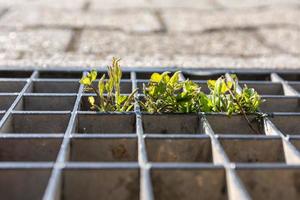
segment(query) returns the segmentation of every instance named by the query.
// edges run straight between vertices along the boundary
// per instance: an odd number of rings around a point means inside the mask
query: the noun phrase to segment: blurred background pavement
[[[107,65],[113,56],[122,58],[122,66],[176,66],[180,67],[219,68],[227,67],[234,68],[300,68],[300,0],[0,0],[0,64],[3,68],[9,66],[34,66],[38,67],[61,66],[65,67]]]

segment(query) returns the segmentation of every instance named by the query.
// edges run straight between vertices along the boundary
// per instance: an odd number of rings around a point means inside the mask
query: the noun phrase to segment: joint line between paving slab
[[[89,11],[91,6],[91,2],[88,0],[86,0],[83,5],[81,10],[84,12],[85,12]]]
[[[77,49],[77,47],[79,43],[83,30],[83,28],[73,28],[72,31],[72,35],[70,40],[65,50],[65,52],[75,52]]]

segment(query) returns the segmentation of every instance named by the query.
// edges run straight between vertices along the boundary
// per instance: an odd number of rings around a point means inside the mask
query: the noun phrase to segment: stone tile
[[[297,56],[292,56],[284,54],[273,56],[263,56],[248,58],[238,58],[227,56],[217,56],[195,55],[185,56],[179,55],[174,55],[171,57],[164,57],[158,54],[151,56],[137,57],[133,55],[129,55],[122,57],[121,64],[122,67],[155,67],[159,68],[164,67],[196,68],[203,69],[217,69],[224,68],[257,70],[268,69],[295,69],[300,68],[300,58]],[[51,54],[40,54],[34,55],[30,54],[25,55],[23,59],[16,60],[12,59],[0,59],[0,69],[7,68],[24,68],[24,66],[30,67],[47,68],[70,68],[83,67],[93,68],[101,66],[104,67],[111,63],[112,57],[117,55],[113,54],[107,56],[103,56],[88,54],[89,55],[69,53]]]
[[[149,8],[149,4],[150,5],[148,0],[121,0],[123,1],[117,0],[90,0],[90,10],[106,10],[111,9],[109,10],[122,9],[134,9],[145,8]]]
[[[81,38],[79,46],[79,51],[83,53],[93,53],[103,55],[113,54],[123,56],[130,55],[145,56],[149,56],[157,54],[161,55],[162,57],[175,55],[198,55],[202,54],[213,55],[253,56],[270,54],[272,51],[264,46],[256,39],[254,34],[243,31],[224,31],[200,34],[152,34],[151,35],[145,34],[128,34],[120,32],[92,31],[84,31]]]
[[[275,6],[300,4],[300,2],[297,0],[241,0],[218,0],[218,3],[227,8],[248,8],[266,6]]]
[[[55,2],[52,0],[29,0],[31,1],[25,0],[0,0],[0,6],[6,7],[10,7],[14,8],[21,7],[19,8],[25,7],[29,8],[40,7],[52,8],[59,9],[74,9],[78,10],[82,9],[84,5],[86,2],[86,0],[59,0],[59,2]]]
[[[15,32],[11,31],[0,31],[0,51],[5,52],[55,52],[64,51],[67,46],[69,42],[71,37],[71,31],[59,30],[29,30],[27,31],[19,31]]]
[[[266,29],[261,29],[259,32],[264,38],[267,44],[278,47],[287,53],[296,54],[300,54],[300,29],[279,28],[270,28],[268,29],[264,28]]]
[[[289,25],[300,26],[300,14],[299,10],[295,9],[277,9],[247,10],[247,12],[240,10],[227,10],[221,11],[201,12],[194,10],[190,10],[174,9],[172,10],[165,10],[162,15],[165,22],[169,31],[174,32],[178,31],[187,32],[196,32],[213,29],[236,28],[255,27],[259,26],[276,25],[280,26],[285,25]]]
[[[34,27],[38,26],[53,27],[73,27],[77,28],[88,27],[96,27],[106,29],[143,32],[152,31],[156,31],[160,29],[160,26],[154,15],[152,13],[145,11],[138,11],[134,12],[130,11],[126,12],[111,11],[91,12],[80,12],[63,10],[53,9],[40,8],[36,9],[16,9],[10,13],[4,16],[0,21],[0,26],[11,27]]]
[[[152,7],[159,8],[163,8],[161,9],[168,8],[178,8],[182,9],[189,8],[194,8],[206,10],[210,10],[218,8],[217,4],[213,3],[215,2],[211,0],[183,0],[151,0],[151,3]]]
[[[9,51],[1,52],[0,50],[0,60],[15,60],[20,59],[21,55],[21,53],[19,52],[13,51]]]

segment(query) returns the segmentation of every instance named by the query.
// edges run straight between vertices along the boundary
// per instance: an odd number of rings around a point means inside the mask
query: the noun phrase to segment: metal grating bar
[[[59,197],[61,182],[62,174],[62,170],[66,163],[68,159],[69,148],[70,144],[70,140],[72,136],[72,132],[74,127],[76,115],[78,110],[80,101],[83,91],[83,86],[82,84],[79,88],[74,106],[68,126],[64,135],[64,138],[53,169],[51,177],[50,177],[48,185],[43,198],[45,200],[58,199]]]
[[[63,200],[76,199],[110,199],[174,199],[179,198],[196,199],[200,196],[207,199],[262,199],[260,191],[264,187],[264,198],[277,199],[281,197],[288,199],[299,199],[296,179],[290,178],[300,176],[300,95],[300,72],[273,71],[255,72],[239,70],[182,70],[181,79],[188,78],[199,83],[203,90],[207,92],[205,84],[207,79],[218,77],[222,74],[229,78],[228,73],[236,72],[240,80],[240,86],[245,84],[255,88],[267,100],[262,106],[262,112],[268,113],[261,125],[260,134],[254,134],[240,116],[233,116],[229,119],[224,113],[215,113],[152,115],[144,113],[136,102],[134,112],[124,113],[95,113],[89,110],[86,99],[90,94],[84,93],[83,88],[78,82],[83,73],[81,68],[73,71],[56,71],[48,70],[16,72],[14,77],[14,71],[0,72],[0,152],[0,193],[3,198],[20,199],[59,199]],[[121,84],[125,95],[145,83],[155,69],[151,68],[129,68],[124,71],[124,79]],[[136,94],[136,100],[141,94]],[[9,180],[5,184],[2,180]],[[118,180],[123,180],[122,184]]]
[[[140,199],[147,200],[151,200],[154,198],[153,195],[153,191],[150,178],[150,166],[146,163],[148,162],[145,144],[144,138],[143,133],[144,135],[142,123],[142,118],[141,114],[140,107],[137,101],[138,97],[137,93],[135,96],[135,101],[136,125],[136,131],[138,139],[138,161],[141,169],[140,176],[141,188],[140,195]],[[132,83],[132,91],[133,91],[137,88],[136,77],[136,73],[132,71],[131,75]]]

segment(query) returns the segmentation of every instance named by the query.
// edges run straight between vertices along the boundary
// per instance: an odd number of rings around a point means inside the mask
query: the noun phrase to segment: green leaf
[[[216,82],[216,80],[208,80],[207,83],[208,87],[210,90],[214,90]]]
[[[179,81],[179,79],[180,71],[177,71],[177,73],[176,71],[170,79],[169,84],[173,86]]]
[[[88,86],[90,86],[95,79],[96,81],[97,75],[97,71],[95,70],[90,71],[92,72],[87,73],[87,75],[83,77],[82,78],[80,81],[81,84]]]
[[[98,88],[100,96],[102,97],[105,91],[105,84],[104,80],[105,78],[105,74],[103,74],[103,75],[99,81],[98,84]]]
[[[233,84],[231,81],[225,82],[225,80],[223,80],[221,86],[222,84],[221,89],[221,93],[225,93],[232,88]]]
[[[160,82],[162,78],[162,76],[158,73],[153,73],[151,76],[150,81],[156,83]]]
[[[91,81],[92,81],[96,80],[97,76],[97,71],[96,70],[92,70],[89,74],[88,72],[88,76],[90,77]]]
[[[91,105],[94,105],[95,103],[95,98],[92,96],[91,96],[87,98],[89,99],[88,100]]]
[[[126,101],[127,97],[128,96],[119,96],[118,100],[117,104],[118,102],[118,105],[121,105]]]
[[[169,70],[168,72],[167,70],[165,73],[164,71],[161,75],[161,78],[164,83],[168,83],[170,80],[170,78],[168,74],[170,74]]]

